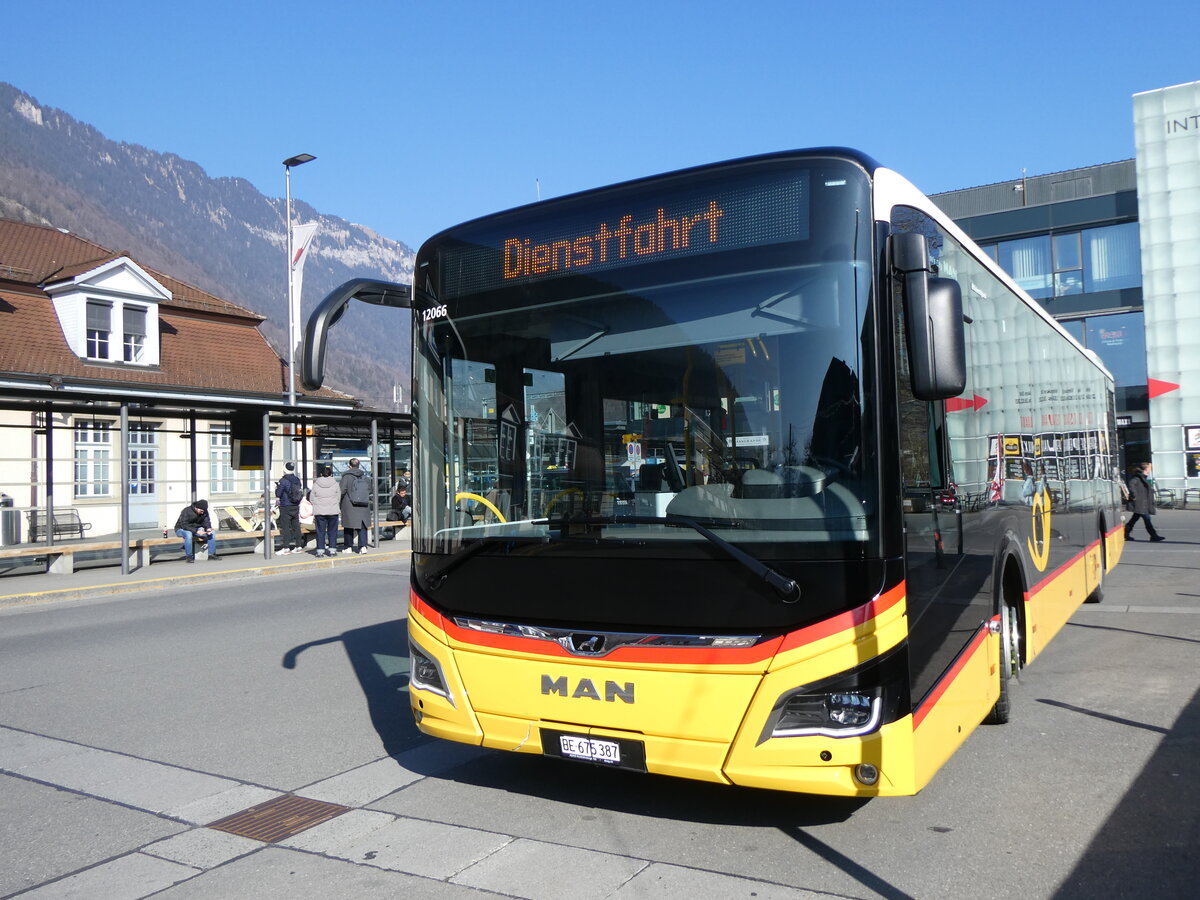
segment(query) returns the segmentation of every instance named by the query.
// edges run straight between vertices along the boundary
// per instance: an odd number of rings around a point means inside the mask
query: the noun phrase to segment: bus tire
[[[1011,703],[1010,683],[1019,676],[1022,663],[1021,637],[1022,633],[1020,614],[1016,604],[1022,595],[1015,566],[1011,562],[1006,567],[1002,581],[999,608],[1000,663],[998,667],[999,691],[998,698],[985,721],[991,724],[1006,724],[1010,721]]]

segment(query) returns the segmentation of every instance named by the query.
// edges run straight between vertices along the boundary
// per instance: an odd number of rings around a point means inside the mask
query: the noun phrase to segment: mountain
[[[0,216],[65,229],[268,317],[261,330],[286,359],[286,200],[266,197],[242,178],[210,178],[200,166],[176,155],[112,140],[62,111],[43,105],[13,86],[0,81]],[[393,385],[403,385],[406,401],[411,367],[408,312],[353,304],[330,336],[326,384],[358,396],[374,408],[392,408]],[[303,312],[305,316],[336,285],[358,276],[410,283],[415,253],[407,246],[293,199],[293,222],[320,222],[303,271]]]

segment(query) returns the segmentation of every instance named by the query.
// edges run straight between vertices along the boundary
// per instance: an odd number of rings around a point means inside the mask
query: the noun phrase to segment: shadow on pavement
[[[351,630],[338,635],[306,643],[290,649],[283,655],[282,664],[285,669],[295,669],[300,656],[306,649],[341,642],[366,699],[372,724],[379,736],[388,755],[393,756],[431,740],[417,730],[412,718],[408,696],[408,653],[406,620],[400,619]]]
[[[403,764],[412,771],[462,783],[577,805],[637,814],[719,824],[781,827],[794,837],[797,828],[844,821],[866,803],[866,799],[836,798],[781,793],[629,772],[523,754],[496,752],[476,748],[480,755],[448,770],[441,754],[407,754]],[[296,669],[305,650],[341,642],[365,697],[371,721],[388,755],[395,756],[423,745],[436,746],[439,742],[419,732],[412,718],[408,695],[409,670],[406,620],[399,619],[300,644],[286,651],[281,662],[285,669]],[[446,748],[467,749],[464,745],[443,744]]]
[[[868,801],[855,798],[839,798],[792,794],[638,773],[538,756],[496,751],[438,776],[455,782],[590,808],[597,808],[636,815],[724,825],[763,826],[780,827],[793,837],[795,828],[843,822]]]
[[[1200,782],[1196,776],[1196,765],[1200,758],[1200,692],[1196,692],[1131,787],[1091,843],[1078,864],[1055,896],[1056,900],[1080,900],[1102,897],[1112,900],[1120,898],[1189,898],[1197,896],[1197,882],[1200,877]]]

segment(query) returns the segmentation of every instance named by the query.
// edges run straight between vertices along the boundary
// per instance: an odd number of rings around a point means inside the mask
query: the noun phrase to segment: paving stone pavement
[[[9,876],[0,876],[1,895],[41,900],[73,898],[132,900],[149,896],[176,897],[364,896],[402,891],[418,897],[467,897],[496,896],[550,900],[631,900],[643,897],[690,900],[697,896],[753,897],[765,900],[797,900],[818,894],[780,885],[628,856],[589,850],[365,808],[419,780],[449,770],[491,751],[455,744],[424,745],[329,777],[295,792],[299,796],[349,806],[348,812],[272,844],[208,828],[215,821],[284,794],[265,785],[257,785],[0,726],[0,774],[157,817],[167,834],[114,857],[93,860],[43,884],[18,884]]]

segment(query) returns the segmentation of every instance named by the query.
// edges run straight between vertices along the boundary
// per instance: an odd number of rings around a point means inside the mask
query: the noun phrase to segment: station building
[[[249,549],[257,546],[273,498],[272,483],[290,462],[307,482],[319,460],[339,471],[353,455],[370,462],[384,507],[397,474],[409,464],[409,416],[365,408],[357,398],[327,388],[305,392],[260,329],[264,316],[59,228],[0,218],[0,578],[49,565],[49,571],[67,571],[77,562],[131,565],[127,549],[171,532],[180,510],[199,497],[208,500],[213,525]],[[296,390],[296,403],[289,403],[289,380]],[[46,550],[60,544],[57,557]]]
[[[1151,460],[1158,486],[1183,496],[1187,488],[1200,488],[1200,81],[1136,94],[1132,100],[1136,158],[936,194],[932,199],[1082,344],[1096,353],[1116,378],[1117,418],[1123,468]]]

